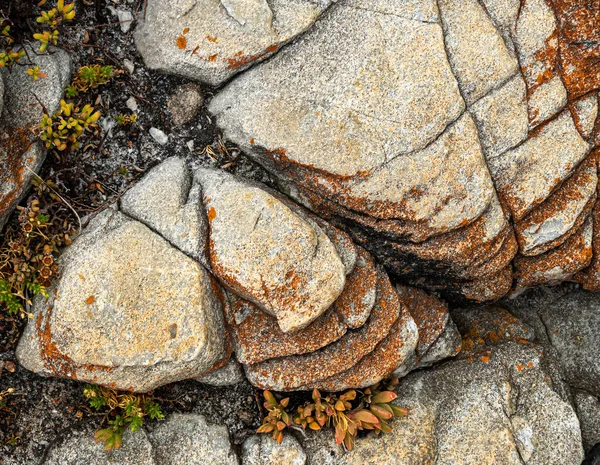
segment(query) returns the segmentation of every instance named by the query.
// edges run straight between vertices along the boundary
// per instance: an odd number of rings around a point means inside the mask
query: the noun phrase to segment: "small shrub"
[[[336,443],[343,446],[348,450],[353,449],[355,438],[360,430],[373,430],[376,434],[392,432],[391,426],[386,422],[395,417],[409,414],[407,410],[396,406],[390,403],[398,397],[392,390],[396,388],[398,383],[398,379],[393,379],[384,387],[381,382],[364,390],[350,390],[340,395],[332,394],[323,397],[319,391],[315,389],[312,394],[312,402],[306,402],[297,406],[294,413],[289,413],[290,398],[285,398],[280,401],[268,390],[263,393],[265,399],[264,406],[269,412],[256,432],[263,433],[269,433],[279,444],[283,439],[283,433],[286,428],[309,428],[316,431],[326,428],[334,429]]]
[[[20,314],[22,318],[27,315],[26,304],[31,305],[33,295],[47,295],[46,290],[58,275],[58,266],[54,260],[63,247],[70,244],[76,233],[75,227],[71,223],[71,212],[65,206],[62,200],[52,191],[57,187],[50,181],[45,182],[38,178],[34,178],[33,183],[35,190],[32,199],[27,206],[17,206],[20,214],[16,223],[8,225],[0,243],[0,309],[4,309],[9,315]]]
[[[118,125],[123,126],[125,126],[133,124],[137,121],[137,115],[134,113],[130,114],[126,114],[120,113],[122,114],[117,115],[115,119]]]
[[[47,74],[41,71],[39,66],[34,66],[36,67],[30,68],[27,70],[27,74],[31,76],[32,77],[34,81],[36,81],[41,78],[46,78]]]
[[[59,37],[59,32],[57,29],[63,21],[71,21],[75,16],[74,3],[66,4],[64,0],[58,0],[57,7],[47,11],[42,11],[40,16],[35,21],[42,26],[50,27],[50,30],[45,30],[41,32],[33,34],[33,38],[40,43],[40,53],[44,53],[50,43],[57,45]]]
[[[113,66],[108,65],[102,66],[97,64],[90,66],[83,66],[78,70],[74,79],[70,86],[67,87],[66,94],[69,97],[77,97],[80,93],[84,93],[91,89],[97,88],[101,85],[107,84],[113,77],[121,73],[119,70],[114,70]]]
[[[10,25],[6,24],[7,20],[3,19],[1,23],[0,40],[0,57],[0,68],[9,68],[20,62],[20,60],[26,55],[24,50],[15,51],[12,47],[14,43],[14,39],[10,34]]]
[[[125,428],[129,427],[132,432],[136,432],[142,426],[144,418],[148,417],[153,420],[159,420],[165,418],[159,405],[155,402],[150,394],[140,394],[125,392],[120,392],[113,389],[87,384],[84,389],[84,395],[88,400],[91,407],[96,410],[105,410],[105,420],[110,416],[114,418],[108,421],[109,426],[96,432],[94,436],[97,442],[103,442],[106,451],[120,448],[122,444],[122,436]]]
[[[47,114],[44,115],[40,126],[42,130],[41,137],[48,149],[56,149],[60,151],[70,150],[79,147],[79,137],[86,131],[97,127],[96,123],[100,116],[100,112],[96,110],[87,103],[81,110],[73,104],[61,100],[61,108],[51,117]]]

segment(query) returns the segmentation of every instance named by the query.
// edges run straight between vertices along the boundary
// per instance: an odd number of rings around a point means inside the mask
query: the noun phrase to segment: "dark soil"
[[[42,178],[53,180],[81,217],[99,211],[113,203],[148,170],[166,158],[175,155],[185,157],[191,167],[203,166],[218,166],[251,177],[268,180],[264,171],[238,153],[237,149],[224,147],[220,142],[220,135],[206,109],[214,89],[202,87],[205,104],[194,120],[182,127],[174,127],[170,119],[169,100],[176,87],[188,82],[180,78],[162,75],[147,69],[135,48],[132,34],[135,22],[126,34],[106,7],[110,5],[128,9],[133,13],[143,10],[143,0],[100,1],[76,0],[77,17],[62,31],[59,46],[70,53],[74,72],[82,66],[95,64],[112,65],[123,72],[109,84],[95,89],[81,97],[81,104],[89,103],[102,112],[101,127],[109,128],[118,114],[132,114],[125,102],[132,96],[138,104],[138,121],[130,126],[113,125],[112,129],[89,136],[79,149],[65,155],[50,153],[40,173]],[[83,383],[37,376],[17,365],[14,350],[26,321],[0,313],[0,368],[5,361],[13,362],[0,369],[0,393],[10,388],[15,389],[0,406],[0,465],[34,465],[40,463],[49,448],[73,429],[81,429],[92,435],[105,420],[103,415],[90,410],[83,395]],[[162,387],[154,392],[164,412],[192,412],[204,414],[211,421],[227,425],[234,442],[238,444],[258,427],[260,421],[255,390],[249,383],[220,388],[207,386],[191,380]],[[0,12],[12,20],[11,31],[19,43],[31,39],[31,30],[39,13],[38,0],[0,0]],[[150,127],[156,127],[169,136],[169,142],[162,147],[149,134]],[[128,71],[125,59],[134,65],[133,74]],[[50,9],[56,2],[50,0],[41,8]]]

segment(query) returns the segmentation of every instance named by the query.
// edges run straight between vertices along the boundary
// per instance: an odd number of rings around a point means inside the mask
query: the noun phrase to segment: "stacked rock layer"
[[[424,0],[417,2],[346,0],[332,4],[306,33],[271,57],[230,81],[209,105],[226,137],[274,174],[284,191],[322,217],[343,228],[405,282],[475,300],[493,300],[519,289],[574,279],[589,288],[600,288],[594,249],[594,207],[597,195],[597,152],[593,148],[599,145],[598,91],[600,84],[597,47],[599,14],[597,4],[566,0],[466,0]]]
[[[27,326],[16,353],[25,368],[41,373],[73,378],[123,389],[146,391],[176,380],[201,377],[220,369],[236,372],[229,360],[233,349],[249,380],[258,387],[280,390],[312,389],[337,390],[370,385],[393,373],[402,376],[411,370],[456,354],[462,342],[444,303],[422,291],[405,286],[395,288],[383,268],[346,234],[267,186],[216,169],[200,168],[192,174],[182,159],[170,157],[123,196],[119,209],[109,209],[96,216],[60,259],[62,273],[45,298],[41,296],[34,302],[34,320]]]

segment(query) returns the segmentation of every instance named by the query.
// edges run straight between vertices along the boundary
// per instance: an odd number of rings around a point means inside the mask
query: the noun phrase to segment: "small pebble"
[[[155,141],[161,145],[165,145],[168,141],[168,137],[164,132],[159,129],[152,127],[149,131],[150,134]]]
[[[131,110],[133,112],[137,112],[138,106],[136,99],[134,97],[130,97],[126,102],[126,104],[127,108]]]
[[[124,67],[126,68],[129,73],[129,74],[133,74],[135,67],[134,63],[130,60],[128,59],[124,59],[123,62]]]

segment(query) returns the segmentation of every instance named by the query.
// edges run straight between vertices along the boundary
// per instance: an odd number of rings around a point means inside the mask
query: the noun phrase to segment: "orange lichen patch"
[[[36,137],[31,126],[27,126],[22,128],[15,128],[0,131],[0,186],[4,186],[0,193],[0,217],[10,209],[12,209],[20,197],[27,182],[31,177],[29,173],[26,173],[26,167],[32,165],[35,160],[31,156],[26,158],[24,156],[29,150],[34,142]]]
[[[277,45],[269,45],[265,50],[265,52],[253,55],[244,56],[242,51],[240,51],[233,57],[227,59],[228,65],[228,69],[232,70],[236,70],[246,66],[278,50],[279,46]]]
[[[481,357],[481,361],[484,363],[488,363],[490,360],[490,356],[486,355],[482,356]]]
[[[418,328],[419,336],[416,352],[419,357],[426,353],[444,331],[448,315],[448,305],[433,295],[430,295],[419,289],[407,286],[397,285],[396,288],[400,300],[408,309]]]
[[[497,252],[486,261],[480,264],[466,267],[463,271],[457,274],[458,277],[477,277],[482,278],[496,274],[506,268],[511,262],[518,252],[518,244],[511,226],[508,223],[505,230],[497,239],[502,239],[501,244]],[[489,252],[493,252],[494,248]]]
[[[176,39],[176,44],[179,49],[184,50],[187,48],[187,42],[186,38],[182,35]]]
[[[208,59],[209,62],[216,62],[218,55],[219,54],[213,54],[209,56]]]
[[[591,219],[589,218],[584,224],[560,246],[546,253],[533,257],[517,256],[513,263],[515,272],[516,289],[547,284],[553,284],[567,279],[577,272],[588,266],[592,258],[592,246],[590,234]]]
[[[367,320],[375,303],[376,292],[377,274],[374,262],[369,253],[360,247],[358,250],[358,258],[354,270],[346,277],[346,284],[343,292],[333,304],[333,308],[343,321],[351,328],[355,329],[361,327]]]
[[[597,184],[597,170],[595,157],[589,155],[579,166],[571,176],[542,203],[521,220],[514,224],[515,233],[520,245],[521,254],[525,256],[532,256],[544,253],[560,245],[581,226],[588,216],[596,200],[596,194],[595,189],[590,197],[589,186]],[[565,211],[570,204],[586,202],[569,231],[557,238],[532,248],[527,246],[527,237],[523,234],[537,225],[542,225],[545,221],[550,221],[560,213]]]
[[[216,39],[218,38],[214,37],[208,35],[207,34],[206,39],[214,43],[218,40]]]
[[[346,333],[347,327],[339,318],[336,312],[330,309],[306,328],[296,333],[283,333],[279,327],[276,318],[267,314],[250,302],[241,299],[232,304],[232,309],[236,323],[232,329],[236,347],[236,353],[238,361],[245,364],[252,364],[262,362],[269,359],[313,352],[340,339]]]
[[[214,207],[210,207],[207,214],[209,222],[212,222],[216,217],[216,211]]]
[[[405,308],[400,317],[392,327],[389,335],[381,342],[376,347],[371,353],[367,355],[351,368],[330,378],[302,386],[301,389],[308,390],[315,388],[328,391],[338,391],[343,389],[347,386],[353,386],[357,388],[362,388],[370,386],[389,376],[404,362],[402,348],[405,342],[403,335],[403,328],[407,324],[408,314]]]
[[[390,332],[391,328],[400,315],[401,304],[395,291],[386,274],[378,271],[377,300],[368,321],[359,329],[349,332],[337,341],[317,351],[308,354],[269,360],[262,363],[246,366],[246,375],[253,385],[260,388],[286,391],[300,389],[303,385],[315,383],[321,380],[326,379],[351,368],[374,349]]]
[[[570,99],[573,100],[595,89],[600,89],[600,44],[600,0],[591,0],[584,2],[580,0],[551,0],[559,23],[559,31],[560,71]]]
[[[517,364],[516,367],[519,372],[521,372],[524,368],[525,367],[521,364]]]
[[[95,298],[94,296],[90,296],[85,300],[86,304],[91,305],[95,302]]]

